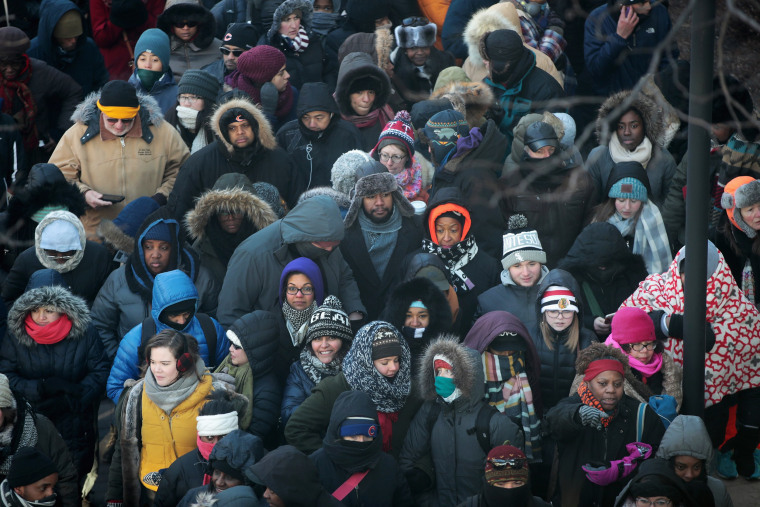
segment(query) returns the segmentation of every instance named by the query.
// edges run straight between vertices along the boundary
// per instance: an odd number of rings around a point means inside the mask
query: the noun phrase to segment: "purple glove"
[[[595,466],[588,464],[581,467],[586,473],[587,479],[593,483],[602,486],[607,486],[631,474],[636,468],[638,463],[648,458],[652,452],[652,447],[648,444],[639,442],[635,442],[626,445],[626,449],[629,453],[629,455],[619,460],[611,461],[609,465]]]

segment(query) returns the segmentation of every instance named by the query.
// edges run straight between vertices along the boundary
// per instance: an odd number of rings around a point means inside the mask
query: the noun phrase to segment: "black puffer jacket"
[[[560,261],[557,267],[569,272],[583,288],[583,327],[593,330],[593,322],[596,317],[603,317],[616,311],[622,302],[633,293],[639,283],[645,279],[648,274],[642,256],[632,253],[616,227],[606,222],[598,222],[587,225],[578,237],[565,258]],[[592,293],[600,311],[594,312],[590,303],[589,291]],[[599,267],[607,268],[601,271]]]
[[[74,295],[61,285],[66,284],[57,272],[46,270],[36,274],[30,282],[30,288],[15,302],[8,315],[8,334],[3,341],[0,350],[0,371],[8,377],[11,389],[23,395],[32,405],[36,412],[43,414],[52,421],[68,446],[80,477],[87,473],[92,465],[96,440],[95,423],[98,403],[104,392],[109,366],[98,332],[91,322],[88,307],[83,299]],[[66,337],[54,344],[39,344],[26,332],[25,319],[30,312],[39,307],[53,307],[68,317],[72,325]],[[57,286],[45,286],[51,281]]]
[[[342,119],[328,84],[319,82],[313,83],[305,83],[301,89],[297,106],[297,119],[287,123],[280,128],[276,136],[277,142],[288,154],[299,172],[299,187],[295,190],[296,196],[308,189],[321,186],[331,187],[331,170],[334,163],[340,156],[348,151],[362,148],[362,141],[358,129],[351,123]],[[318,132],[312,131],[305,127],[300,119],[303,115],[315,111],[324,111],[332,116],[327,128]]]
[[[186,492],[203,484],[204,476],[207,470],[208,461],[204,459],[199,450],[196,449],[181,456],[170,465],[164,472],[157,492],[153,503],[153,507],[171,507],[176,506],[183,497]]]
[[[544,320],[541,311],[541,300],[543,295],[550,286],[560,286],[567,287],[575,296],[579,309],[577,317],[580,325],[579,350],[584,348],[597,340],[595,334],[583,326],[584,316],[582,293],[577,283],[569,273],[555,268],[541,282],[536,299],[537,324],[529,329],[541,363],[540,386],[544,409],[548,410],[568,395],[571,386],[575,377],[575,366],[577,351],[572,351],[567,348],[564,343],[567,338],[567,330],[560,333],[552,332],[554,350],[550,350],[543,337],[540,324]]]

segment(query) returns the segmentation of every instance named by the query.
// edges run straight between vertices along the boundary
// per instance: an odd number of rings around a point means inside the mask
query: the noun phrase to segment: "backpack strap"
[[[339,501],[342,501],[353,489],[357,487],[362,480],[368,473],[369,469],[362,472],[357,472],[353,474],[339,487],[331,495]]]
[[[490,422],[492,418],[499,411],[495,407],[487,403],[483,403],[479,409],[476,418],[475,427],[467,430],[468,435],[469,434],[475,433],[479,444],[481,448],[486,455],[491,451],[492,447],[490,440]]]
[[[645,418],[647,403],[640,403],[638,408],[636,422],[636,442],[641,442],[642,440]]]
[[[151,316],[149,316],[143,320],[141,330],[141,337],[140,344],[138,348],[138,364],[142,365],[145,360],[144,353],[147,342],[155,335],[157,330],[155,322]]]
[[[432,430],[435,423],[441,411],[441,405],[435,401],[431,403],[431,407],[426,417],[425,426],[427,430],[429,435],[432,435]]]
[[[604,317],[605,315],[600,306],[594,294],[590,285],[587,281],[583,281],[581,285],[583,291],[587,302],[592,313],[594,315],[598,317]]]
[[[217,334],[215,325],[211,317],[204,313],[195,313],[198,320],[205,338],[209,353],[209,367],[213,367],[217,366],[216,350],[217,348]]]

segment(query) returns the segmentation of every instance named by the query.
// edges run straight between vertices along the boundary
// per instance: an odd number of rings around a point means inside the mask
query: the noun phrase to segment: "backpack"
[[[499,412],[495,407],[487,403],[483,403],[479,409],[476,417],[475,426],[466,430],[468,435],[475,434],[479,444],[486,456],[492,449],[490,441],[490,419]],[[431,410],[427,413],[426,426],[430,434],[441,410],[440,403],[433,403]]]
[[[213,321],[210,316],[204,313],[196,313],[194,317],[197,317],[207,344],[209,355],[209,367],[217,365],[216,360],[217,332]],[[142,322],[141,339],[138,351],[139,363],[141,364],[145,361],[144,354],[145,347],[149,339],[155,335],[157,330],[155,322],[153,318],[149,316]]]

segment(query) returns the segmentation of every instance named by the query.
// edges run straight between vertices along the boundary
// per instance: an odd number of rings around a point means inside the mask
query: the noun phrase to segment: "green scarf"
[[[239,421],[239,427],[245,431],[249,428],[252,420],[253,392],[253,378],[250,363],[240,366],[236,366],[231,363],[229,354],[216,369],[214,373],[225,373],[230,375],[235,378],[235,391],[247,398],[248,402],[246,409]]]

